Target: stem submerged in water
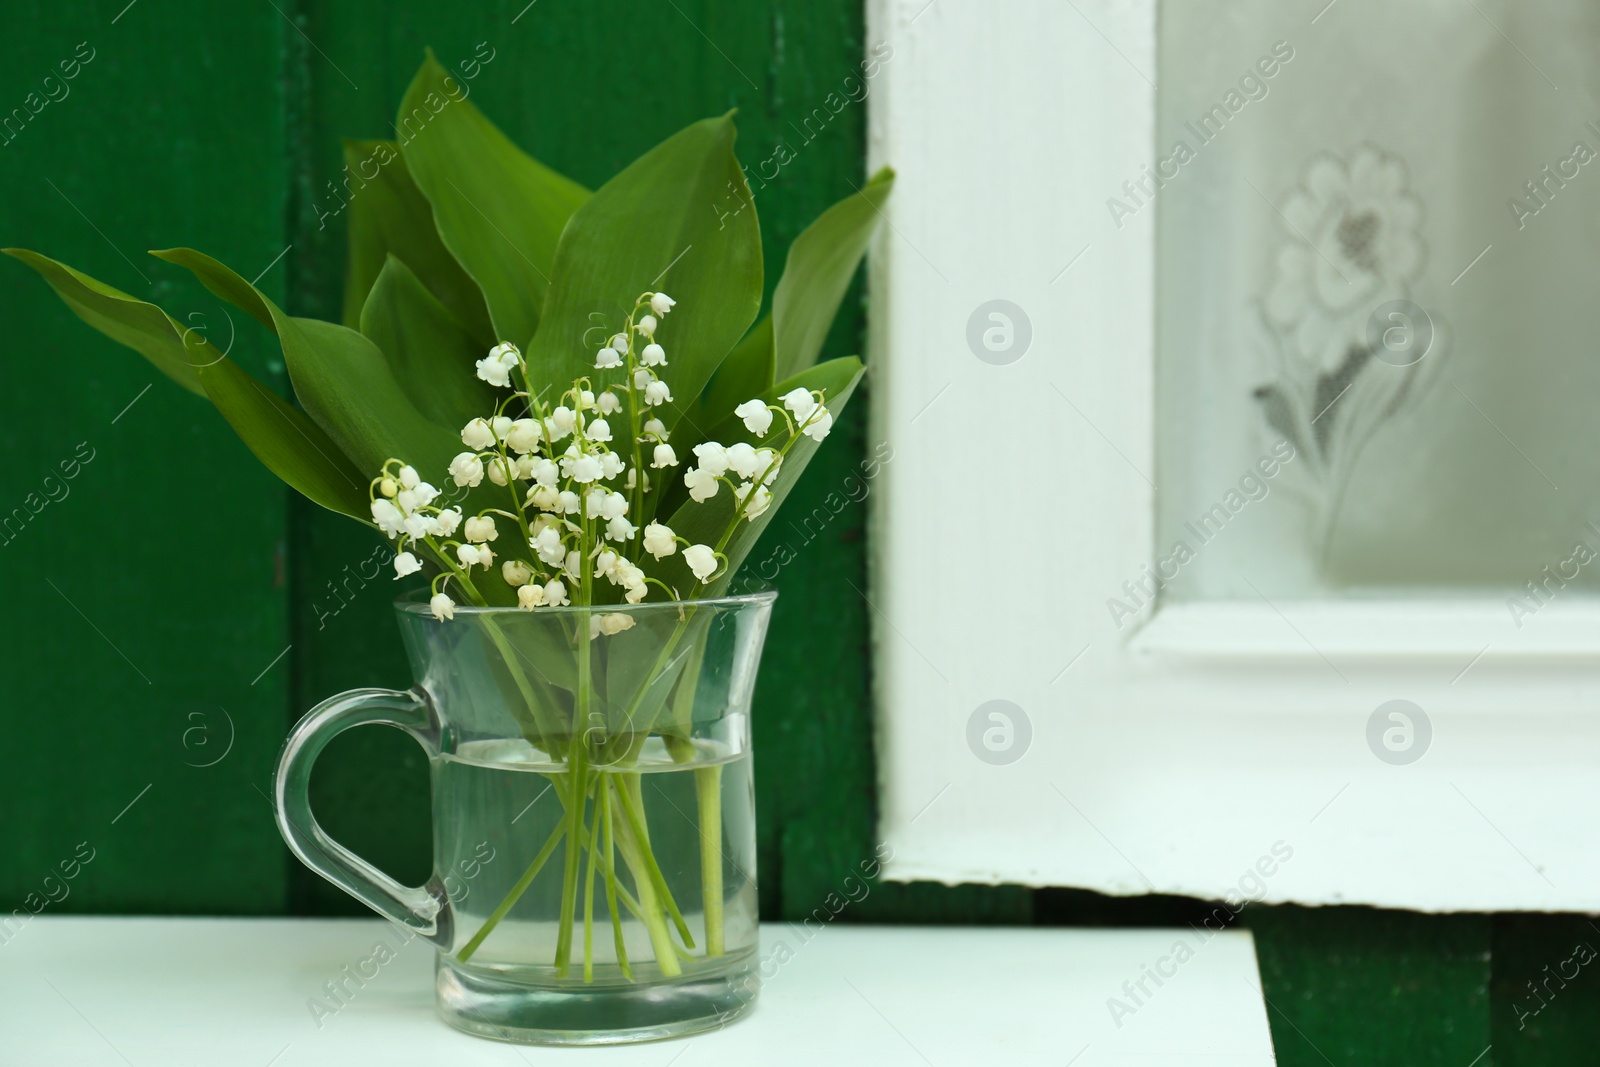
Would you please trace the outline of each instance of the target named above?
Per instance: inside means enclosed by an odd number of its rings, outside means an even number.
[[[671,724],[660,733],[675,764],[693,763],[698,753],[692,740],[695,691],[705,650],[703,636],[682,647],[697,613],[691,608],[668,635],[644,681],[623,708],[627,734],[612,739],[611,747],[593,740],[598,708],[605,706],[606,659],[598,660],[587,614],[579,614],[573,631],[576,677],[568,682],[573,702],[558,713],[551,706],[558,690],[508,634],[495,626],[488,633],[527,708],[512,710],[531,745],[566,764],[562,772],[547,774],[562,809],[558,824],[522,877],[457,955],[465,963],[514,907],[549,860],[557,844],[565,844],[554,968],[565,979],[572,970],[581,892],[583,981],[594,981],[594,920],[597,872],[601,878],[620,972],[633,981],[636,961],[629,960],[621,921],[630,913],[645,928],[661,978],[681,975],[684,962],[696,944],[653,851],[644,803],[643,774],[636,766],[646,738],[657,731],[635,720],[651,687],[665,673],[683,668],[671,707]],[[720,767],[681,767],[695,774],[706,958],[725,954],[725,936]],[[622,865],[628,869],[637,899],[618,881]],[[604,756],[624,740],[623,750]]]
[[[528,888],[566,833],[566,826],[561,824],[556,827],[530,865],[501,903],[458,954],[458,959],[465,964]]]
[[[707,957],[714,957],[724,953],[723,872],[721,841],[721,765],[695,768],[694,774],[699,823],[702,893]]]
[[[612,823],[618,832],[618,848],[633,877],[638,894],[641,916],[650,940],[659,970],[664,977],[674,977],[681,974],[681,967],[656,891],[647,866],[654,863],[647,841],[640,843],[636,831],[628,821]],[[625,784],[612,775],[607,775],[616,791],[618,802],[626,813],[629,804]]]

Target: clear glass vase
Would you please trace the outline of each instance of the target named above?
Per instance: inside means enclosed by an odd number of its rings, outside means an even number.
[[[597,608],[515,609],[457,607],[453,620],[435,621],[422,600],[402,599],[396,607],[418,684],[408,691],[356,690],[329,699],[307,714],[285,741],[274,791],[278,825],[294,853],[312,869],[386,916],[437,945],[436,1000],[443,1019],[463,1031],[499,1040],[544,1044],[600,1044],[652,1040],[717,1027],[749,1010],[758,989],[754,805],[748,712],[774,592],[725,599]],[[309,808],[308,786],[315,757],[335,734],[369,722],[403,728],[427,750],[431,761],[434,873],[425,887],[404,887],[324,834]]]

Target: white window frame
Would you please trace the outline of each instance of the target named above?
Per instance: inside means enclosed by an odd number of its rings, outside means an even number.
[[[894,851],[887,877],[1323,903],[1364,903],[1420,910],[1600,910],[1600,606],[1564,593],[1517,628],[1503,599],[1369,602],[1252,602],[1161,605],[1118,630],[1105,603],[1154,559],[1154,206],[1115,227],[1105,201],[1153,159],[1156,0],[868,0],[869,43],[893,49],[870,98],[869,166],[892,165],[900,175],[871,267],[872,439],[895,447],[870,500],[881,835]],[[1014,364],[993,366],[968,351],[968,316],[994,298],[1016,303],[1031,322],[1031,347]],[[1402,767],[1383,762],[1367,746],[1368,719],[1394,698],[1422,706],[1433,730],[1425,757]],[[1025,755],[1006,766],[980,761],[967,744],[969,718],[993,699],[1021,707],[1032,731]]]

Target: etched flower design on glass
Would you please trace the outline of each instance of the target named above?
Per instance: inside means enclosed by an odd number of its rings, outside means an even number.
[[[1307,462],[1294,466],[1310,508],[1311,537],[1324,560],[1349,479],[1362,449],[1381,426],[1412,406],[1443,360],[1443,323],[1413,302],[1413,290],[1427,262],[1422,203],[1410,188],[1407,170],[1400,158],[1371,146],[1360,146],[1347,160],[1325,155],[1314,158],[1281,209],[1285,237],[1272,257],[1272,277],[1255,315],[1255,357],[1275,378],[1253,390],[1271,435],[1287,439]]]

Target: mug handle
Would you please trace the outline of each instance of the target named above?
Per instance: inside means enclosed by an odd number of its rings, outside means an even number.
[[[447,891],[436,875],[423,887],[406,887],[328,836],[316,821],[309,800],[310,779],[315,760],[330,741],[345,730],[358,725],[381,724],[396,727],[411,735],[432,758],[439,753],[440,724],[427,698],[416,689],[404,691],[372,688],[347,691],[325,700],[305,715],[294,727],[284,744],[275,776],[274,807],[278,829],[293,852],[306,866],[387,918],[447,949],[451,939],[451,913]]]

